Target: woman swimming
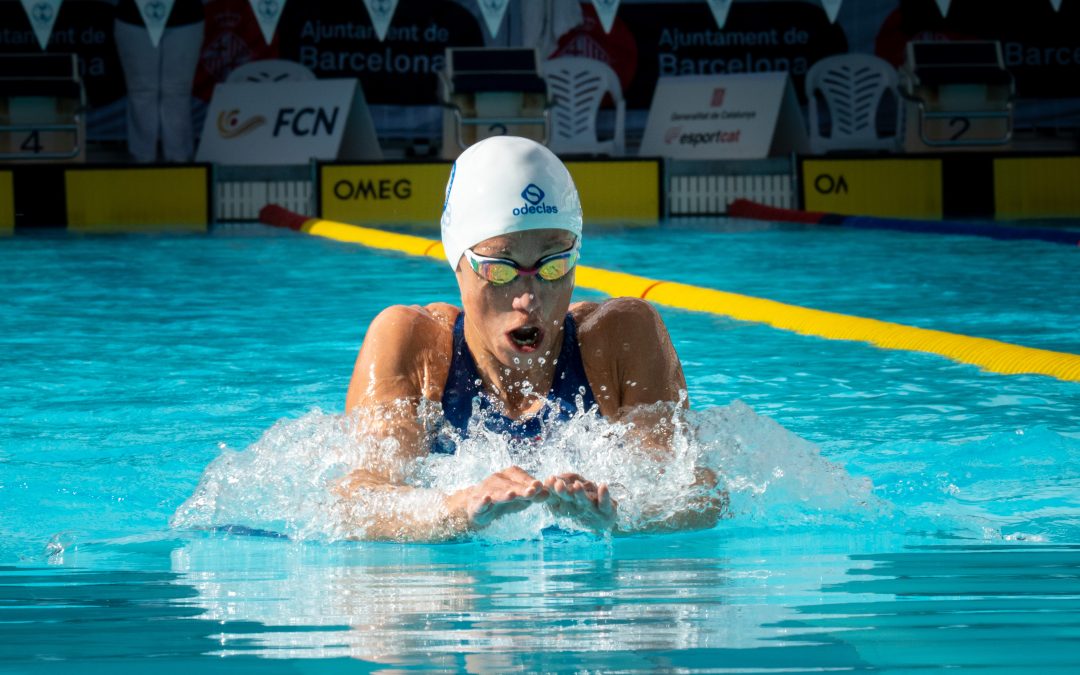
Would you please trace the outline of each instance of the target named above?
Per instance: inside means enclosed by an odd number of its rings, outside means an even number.
[[[442,303],[419,306],[390,306],[373,319],[360,350],[347,396],[346,409],[378,420],[376,436],[394,440],[391,461],[353,471],[338,488],[342,499],[412,491],[401,478],[401,465],[432,452],[455,452],[445,435],[427,434],[415,411],[422,399],[441,402],[445,422],[465,438],[472,422],[525,443],[542,436],[544,427],[589,410],[615,421],[633,418],[643,446],[664,454],[671,439],[653,423],[662,419],[664,406],[687,405],[682,367],[660,316],[647,302],[634,298],[616,298],[601,302],[570,302],[581,243],[582,213],[577,190],[565,165],[546,147],[528,139],[500,135],[477,143],[462,153],[451,169],[441,222],[443,246],[460,288],[461,308]],[[538,478],[513,465],[469,487],[443,496],[437,508],[418,513],[389,509],[368,517],[363,537],[372,539],[425,540],[451,538],[486,526],[503,515],[539,505],[601,532],[615,528],[618,505],[607,486],[571,472]],[[656,526],[663,528],[710,527],[721,510],[717,500],[697,501]],[[699,471],[699,481],[712,487],[716,482],[712,472]],[[402,415],[400,401],[410,402]]]

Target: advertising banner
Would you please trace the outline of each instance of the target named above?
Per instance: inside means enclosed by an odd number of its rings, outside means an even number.
[[[451,165],[447,162],[424,163],[324,164],[319,165],[319,214],[324,219],[355,224],[383,226],[389,224],[434,224],[439,222]],[[596,160],[567,162],[567,166],[580,193],[582,205],[588,222],[655,223],[662,215],[660,161],[636,160]]]
[[[347,165],[321,165],[319,171],[320,186],[319,193],[321,218],[356,224],[369,224],[438,223],[451,164],[431,163]]]
[[[693,2],[653,3],[622,3],[615,27],[624,24],[635,41],[634,57],[636,62],[632,79],[623,89],[629,109],[649,109],[657,79],[675,76],[786,72],[791,75],[796,92],[800,96],[806,73],[815,62],[827,56],[848,51],[849,40],[842,26],[830,23],[819,1],[781,0],[766,3],[741,0],[730,5],[723,30],[719,29],[710,4],[700,1]]]
[[[10,171],[0,171],[0,237],[12,235],[14,231],[15,217],[15,212],[13,178],[14,174]]]
[[[658,81],[640,151],[641,156],[659,156],[684,159],[757,159],[785,153],[806,151],[807,143],[802,118],[788,75],[783,72],[741,75],[697,76],[662,78]]]
[[[266,37],[264,24],[249,0],[211,0],[204,5],[205,20],[204,37],[195,79],[194,95],[202,101],[209,101],[217,84],[224,82],[232,71],[248,62],[279,57],[277,32],[271,31],[269,42]],[[278,23],[282,30],[289,30],[286,25]]]
[[[336,160],[346,142],[347,129],[354,135],[363,132],[374,142],[374,132],[361,97],[358,106],[353,105],[358,93],[357,81],[353,79],[331,79],[316,81],[268,83],[225,83],[216,87],[209,107],[196,157],[198,161],[225,164],[303,164],[313,159]],[[368,143],[368,154],[379,156],[378,147]]]
[[[1075,188],[1080,182],[1080,157],[1019,157],[994,159],[994,178],[995,214],[998,219],[1009,220],[1040,218],[1075,218],[1080,211],[1080,192]]]
[[[862,158],[857,160],[839,159],[806,159],[801,162],[801,183],[803,187],[803,207],[809,211],[851,215],[940,220],[943,216],[942,160],[936,159],[913,158],[893,159],[872,159]]]
[[[429,139],[441,133],[437,74],[444,66],[446,47],[479,46],[494,42],[483,24],[502,7],[499,44],[548,45],[541,56],[577,55],[604,61],[619,75],[628,111],[627,130],[639,133],[660,77],[787,72],[802,105],[805,74],[821,58],[847,52],[874,53],[897,67],[903,63],[906,44],[913,40],[999,40],[1005,64],[1016,83],[1016,127],[1071,128],[1080,96],[1080,54],[1075,35],[1080,22],[1080,1],[952,0],[944,16],[937,0],[888,0],[842,3],[838,0],[692,0],[681,2],[630,0],[621,1],[607,31],[592,0],[544,3],[497,0],[398,0],[382,41],[364,2],[333,0],[207,0],[205,32],[195,84],[195,119],[199,121],[214,88],[235,68],[251,60],[278,58],[298,62],[322,78],[357,78],[362,82],[382,133]],[[105,0],[0,2],[0,53],[40,52],[42,36],[48,35],[45,52],[76,53],[88,99],[87,136],[89,141],[122,141],[126,135],[124,79],[112,35],[115,1]],[[139,0],[160,30],[167,16],[165,0]]]
[[[289,2],[285,7],[278,32],[281,58],[298,62],[314,72],[318,78],[355,77],[362,81],[371,105],[433,105],[437,103],[437,73],[444,68],[446,47],[455,46],[483,46],[484,40],[479,19],[459,3],[437,0],[414,0],[398,5],[382,39],[362,3],[324,0],[320,2]]]
[[[898,0],[897,6],[881,23],[874,45],[874,52],[897,67],[903,63],[907,42],[914,40],[958,41],[979,40],[1000,40],[1005,66],[1015,79],[1017,98],[1022,99],[1074,99],[1080,96],[1080,47],[1075,36],[1080,22],[1080,2],[1065,2],[1057,12],[1050,3],[1043,0],[1021,3],[1010,0],[954,0],[945,18],[932,0]],[[1018,101],[1018,115],[1022,117],[1030,106],[1024,101]],[[1047,115],[1059,112],[1053,108],[1047,108]]]

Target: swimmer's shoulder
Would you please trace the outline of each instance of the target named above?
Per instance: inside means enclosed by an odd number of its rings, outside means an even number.
[[[620,297],[606,300],[602,302],[578,302],[571,305],[569,310],[578,328],[579,342],[606,341],[626,337],[627,332],[636,333],[645,330],[649,332],[663,326],[662,319],[651,304],[644,300],[631,297]]]
[[[385,334],[400,338],[398,344],[406,346],[413,345],[423,345],[433,340],[437,341],[447,335],[452,335],[453,325],[461,309],[447,303],[433,303],[428,305],[392,305],[382,310],[369,325],[368,334],[380,337]]]
[[[658,342],[667,342],[666,330],[659,315],[651,304],[638,298],[623,297],[610,299],[602,302],[579,302],[571,305],[570,312],[578,329],[578,341],[584,369],[603,415],[613,417],[618,409],[637,396],[637,392],[627,392],[624,383],[636,381],[638,369],[654,364],[658,351]]]
[[[436,400],[440,398],[448,375],[453,342],[453,324],[461,310],[447,303],[433,303],[428,305],[395,305],[385,308],[371,321],[357,360],[350,389],[349,400],[353,400],[353,391],[385,391],[386,395],[377,398],[412,396],[419,395]]]
[[[425,306],[412,306],[430,317],[452,333],[454,323],[461,312],[461,308],[451,304],[442,302],[438,302],[429,304]]]

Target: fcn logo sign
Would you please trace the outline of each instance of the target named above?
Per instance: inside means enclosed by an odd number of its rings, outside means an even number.
[[[711,107],[720,107],[723,105],[726,94],[726,88],[715,88],[712,95],[711,103]]]

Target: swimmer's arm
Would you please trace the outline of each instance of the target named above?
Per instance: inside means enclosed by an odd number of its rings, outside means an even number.
[[[485,526],[502,515],[522,509],[548,495],[541,483],[515,466],[494,474],[478,484],[449,494],[407,485],[404,480],[408,464],[428,454],[428,439],[417,409],[422,398],[439,399],[449,363],[443,363],[450,350],[451,306],[438,304],[424,308],[396,306],[383,311],[372,323],[357,358],[345,405],[365,435],[364,443],[377,442],[386,452],[370,459],[369,465],[355,470],[345,477],[336,488],[345,526],[353,538],[400,541],[442,541],[454,539]]]
[[[516,466],[494,473],[481,482],[450,493],[408,485],[405,481],[408,451],[401,451],[401,439],[413,433],[412,429],[394,431],[393,420],[401,418],[400,408],[378,413],[378,423],[360,427],[373,430],[372,439],[389,451],[388,456],[372,457],[368,466],[351,471],[334,489],[338,499],[337,506],[348,538],[378,541],[415,541],[434,542],[455,540],[485,527],[498,518],[547,499],[548,491],[541,482]],[[418,439],[412,447],[418,447],[422,440]]]
[[[351,537],[375,540],[439,540],[455,536],[465,529],[439,496],[427,494],[403,483],[407,465],[428,453],[426,434],[418,413],[418,406],[425,391],[425,356],[431,342],[438,338],[433,316],[423,308],[398,305],[385,309],[371,322],[355,363],[346,398],[346,411],[354,419],[364,444],[376,444],[386,451],[367,458],[369,465],[351,471],[335,488],[345,527]]]
[[[626,297],[619,308],[618,322],[620,326],[617,348],[610,348],[618,357],[614,366],[616,389],[619,394],[619,408],[612,417],[621,422],[632,422],[641,447],[658,458],[671,457],[675,428],[669,420],[673,409],[656,403],[676,404],[685,409],[689,407],[685,377],[680,361],[661,317],[651,303]],[[696,467],[694,481],[689,488],[690,498],[678,510],[662,520],[645,519],[647,524],[636,532],[655,532],[712,528],[726,509],[727,494],[715,492],[719,480],[714,472],[704,467]]]
[[[548,492],[541,483],[518,467],[513,466],[490,476],[480,483],[449,494],[415,488],[397,483],[386,476],[365,470],[354,471],[337,487],[345,510],[345,526],[352,531],[350,538],[380,541],[416,541],[433,542],[453,540],[487,526],[499,517],[522,510],[547,499]]]

